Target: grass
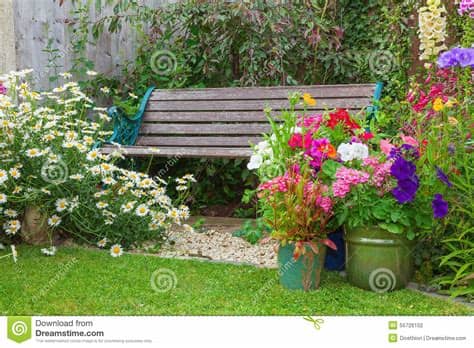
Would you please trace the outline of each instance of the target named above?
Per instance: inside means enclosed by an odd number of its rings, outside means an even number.
[[[19,248],[20,257],[15,265],[10,258],[0,259],[0,315],[465,315],[474,314],[472,308],[446,300],[433,298],[408,290],[404,290],[383,294],[372,293],[351,286],[336,273],[325,272],[319,291],[307,293],[285,290],[278,283],[277,271],[252,267],[183,260],[165,259],[149,256],[127,254],[119,258],[111,258],[107,252],[77,248],[60,248],[56,257],[41,257],[39,248],[23,246]],[[177,283],[175,288],[165,293],[157,293],[151,286],[151,276],[157,269],[168,269],[176,274]]]

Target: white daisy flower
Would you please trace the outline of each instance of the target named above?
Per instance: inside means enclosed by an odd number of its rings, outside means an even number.
[[[108,207],[109,205],[108,203],[101,201],[97,203],[96,206],[96,207],[100,209],[104,209]]]
[[[114,244],[110,249],[110,253],[112,257],[118,257],[122,256],[123,252],[123,248],[118,244]]]
[[[3,204],[7,202],[7,195],[3,193],[0,193],[0,204]]]
[[[5,216],[9,217],[10,218],[14,218],[18,216],[18,212],[12,209],[6,209],[4,212]]]
[[[127,213],[131,211],[134,207],[136,203],[136,201],[132,201],[122,205],[121,208],[122,212]]]
[[[56,215],[54,215],[49,218],[48,219],[48,225],[54,227],[58,226],[61,222],[62,221],[60,217]]]
[[[0,170],[0,184],[2,184],[8,180],[8,175],[6,171],[4,170]]]
[[[85,73],[89,76],[97,76],[98,74],[97,72],[90,70],[89,70]]]
[[[15,179],[16,179],[20,178],[21,174],[19,170],[17,170],[19,169],[14,167],[9,170],[10,175]]]
[[[141,216],[141,217],[145,216],[149,213],[149,209],[147,205],[143,204],[141,204],[136,208],[135,212],[137,216]]]
[[[98,159],[100,154],[98,150],[93,150],[91,151],[87,154],[86,159],[89,161],[94,161]]]
[[[97,242],[97,246],[100,248],[104,248],[106,245],[108,241],[107,238],[104,238],[102,239]]]
[[[59,199],[55,202],[56,210],[57,212],[61,212],[65,210],[67,208],[68,204],[67,200],[65,199]]]
[[[109,94],[110,92],[110,88],[106,87],[108,86],[103,86],[105,87],[100,88],[100,91],[105,94]]]
[[[39,149],[35,148],[31,148],[33,149],[28,149],[26,152],[27,157],[31,158],[38,157],[42,155],[42,153]]]

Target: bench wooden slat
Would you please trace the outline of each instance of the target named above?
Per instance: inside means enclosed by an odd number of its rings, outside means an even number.
[[[158,122],[178,123],[185,122],[198,122],[202,123],[217,122],[268,122],[268,119],[263,111],[188,111],[184,112],[176,111],[148,111],[144,113],[143,123]],[[359,109],[347,109],[352,114],[354,114],[361,111]],[[270,113],[273,116],[278,116],[280,112],[274,111]]]
[[[162,134],[166,134],[170,135],[175,134],[180,134],[182,135],[187,134],[191,135],[193,134],[197,135],[201,134],[230,135],[259,135],[268,132],[271,128],[269,124],[213,124],[154,124],[146,123],[142,125],[139,134],[141,135]]]
[[[280,99],[278,100],[234,100],[230,101],[218,100],[169,101],[150,101],[147,108],[148,111],[211,111],[215,110],[218,111],[245,110],[260,111],[268,107],[274,110],[283,110],[288,108],[289,104],[288,99]],[[370,98],[335,98],[331,99],[318,100],[316,106],[307,107],[308,110],[319,110],[339,108],[363,108],[370,104]],[[303,105],[301,104],[295,108],[302,111]]]
[[[154,150],[148,146],[124,146],[120,148],[124,155],[135,157],[148,157],[152,156],[159,157],[193,158],[249,158],[252,154],[252,150],[250,147],[240,148],[227,148],[221,147],[217,148],[213,147],[158,147]],[[107,154],[118,149],[114,146],[109,145],[102,148],[100,152]],[[154,151],[158,148],[159,152]]]
[[[219,136],[142,136],[138,138],[136,145],[139,146],[182,146],[197,147],[201,146],[208,147],[246,147],[250,144],[256,144],[262,140],[262,137],[250,136],[225,136],[227,137]]]
[[[293,92],[310,93],[315,99],[324,98],[357,97],[372,97],[375,88],[374,84],[353,85],[349,84],[345,85],[306,86],[261,87],[235,88],[214,88],[192,89],[157,89],[152,93],[151,100],[221,100],[262,99],[288,99],[288,92]]]

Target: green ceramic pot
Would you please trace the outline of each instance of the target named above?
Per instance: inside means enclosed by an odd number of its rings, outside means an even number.
[[[350,230],[346,230],[346,269],[348,280],[351,284],[361,288],[378,292],[385,292],[405,288],[412,276],[413,270],[412,252],[414,247],[414,243],[399,235],[388,232],[377,227],[365,227]]]
[[[326,253],[326,246],[318,243],[319,254],[315,254],[309,246],[306,246],[306,250],[305,254],[300,256],[296,261],[293,258],[294,249],[295,247],[293,243],[292,243],[279,247],[278,256],[280,283],[284,287],[293,290],[303,290],[307,291],[319,288],[320,282],[321,272],[324,266],[324,262]]]

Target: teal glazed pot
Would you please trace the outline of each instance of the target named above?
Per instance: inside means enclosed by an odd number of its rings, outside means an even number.
[[[391,233],[374,226],[347,230],[345,235],[346,243],[346,266],[347,278],[350,283],[360,288],[377,292],[385,292],[405,288],[413,274],[413,263],[412,252],[414,248],[414,242],[408,240],[403,236]]]
[[[318,243],[319,254],[315,254],[313,250],[309,246],[305,246],[306,248],[305,254],[300,256],[295,262],[293,255],[295,247],[293,243],[289,243],[284,246],[280,246],[278,252],[278,260],[279,268],[280,284],[284,287],[291,290],[302,290],[306,291],[318,289],[320,284],[321,272],[324,267],[324,263],[326,254],[326,246]]]

